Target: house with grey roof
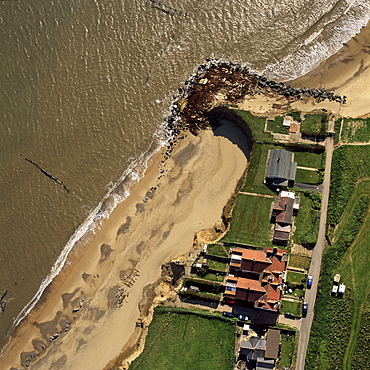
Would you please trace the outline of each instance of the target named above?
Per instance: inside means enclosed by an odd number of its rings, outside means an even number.
[[[260,338],[255,336],[252,336],[249,341],[243,341],[241,342],[240,351],[239,351],[241,355],[246,356],[246,359],[250,361],[251,360],[257,361],[257,358],[264,358],[266,349],[266,340]]]
[[[297,163],[293,161],[295,153],[281,149],[276,149],[274,150],[269,150],[268,159],[268,165],[266,173],[266,183],[273,186],[286,188],[294,185],[297,167]]]
[[[242,341],[239,352],[241,356],[245,356],[246,361],[256,361],[256,370],[273,369],[275,365],[275,361],[278,359],[278,355],[280,350],[280,330],[274,329],[268,329],[267,335],[267,339],[262,339],[256,336],[252,336],[248,341]]]

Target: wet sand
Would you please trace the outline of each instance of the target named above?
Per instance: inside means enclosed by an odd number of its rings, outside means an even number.
[[[142,298],[144,289],[160,277],[162,264],[188,252],[192,248],[195,233],[203,229],[211,228],[220,220],[223,208],[232,194],[238,181],[246,167],[246,157],[238,147],[222,136],[214,136],[210,129],[196,137],[190,134],[177,145],[166,165],[163,178],[158,179],[160,172],[158,166],[163,158],[160,154],[155,156],[143,179],[133,189],[131,194],[112,214],[93,238],[69,258],[70,263],[53,281],[39,303],[13,333],[9,344],[0,360],[0,368],[5,369],[28,366],[33,369],[102,369],[119,354],[135,330],[135,326],[140,314],[138,306]],[[148,193],[148,189],[155,186],[156,190]]]
[[[258,115],[273,116],[290,109],[296,109],[307,113],[324,109],[332,113],[337,117],[366,117],[370,115],[370,106],[368,103],[370,99],[370,22],[354,38],[349,41],[335,54],[319,65],[316,69],[301,77],[291,81],[284,81],[289,85],[295,88],[316,88],[321,87],[330,91],[334,90],[336,95],[346,96],[347,100],[346,104],[342,104],[335,102],[331,102],[327,99],[318,103],[311,97],[300,100],[290,104],[289,108],[275,109],[272,108],[273,104],[287,104],[282,97],[272,97],[260,95],[248,96],[238,105],[238,109],[248,110]]]
[[[335,54],[322,63],[315,69],[306,75],[289,82],[294,87],[323,87],[329,90],[335,90],[338,95],[347,96],[347,104],[339,105],[338,103],[326,101],[319,103],[314,103],[312,99],[305,101],[300,101],[292,104],[292,107],[304,111],[309,112],[316,109],[326,109],[341,117],[355,117],[366,116],[370,114],[370,104],[369,106],[370,93],[370,22],[361,31],[361,32],[348,42]]]

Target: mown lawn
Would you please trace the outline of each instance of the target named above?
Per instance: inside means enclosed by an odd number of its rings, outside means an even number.
[[[302,315],[302,303],[298,301],[288,301],[283,299],[281,302],[280,314],[281,313],[290,314],[294,316],[299,317]]]
[[[303,280],[306,281],[306,276],[305,274],[293,271],[288,271],[287,274],[287,281],[289,281],[291,283],[299,284],[303,284],[305,283],[301,281]]]
[[[197,278],[209,281],[213,281],[222,283],[224,280],[225,276],[221,275],[211,274],[213,273],[208,273],[203,276],[198,276],[197,274]]]
[[[207,259],[207,263],[209,263],[209,267],[212,269],[222,271],[226,271],[228,264],[223,262],[213,260],[209,259]]]
[[[304,119],[301,123],[301,132],[314,133],[320,133],[324,134],[326,132],[327,126],[327,115],[324,113],[320,114],[305,114]]]
[[[149,327],[148,335],[143,353],[130,365],[130,370],[152,369],[156,370],[171,369],[181,370],[196,369],[208,370],[221,369],[233,369],[235,323],[219,316],[208,314],[203,315],[202,313],[193,314],[186,310],[178,310],[170,308],[156,307],[153,320]]]
[[[294,161],[298,163],[296,164],[299,166],[313,168],[318,169],[323,167],[323,152],[317,152],[299,151],[295,151],[294,154]]]
[[[297,169],[296,174],[295,182],[298,183],[314,184],[318,184],[320,179],[320,177],[319,173],[314,171],[302,169]]]
[[[267,130],[268,130],[274,133],[287,134],[285,135],[289,134],[289,126],[283,126],[284,117],[282,116],[276,116],[274,120],[268,120],[267,123]]]
[[[318,200],[311,199],[318,196],[308,193],[300,192],[300,208],[297,215],[295,219],[295,224],[296,228],[294,233],[293,238],[294,243],[302,245],[309,247],[313,247],[316,243],[319,229],[320,211],[319,207]]]
[[[270,221],[271,213],[271,205],[274,199],[242,194],[238,194],[236,201],[236,204],[233,211],[230,230],[222,240],[224,242],[236,242],[258,246],[267,247],[273,246],[270,240],[270,235],[271,225]]]

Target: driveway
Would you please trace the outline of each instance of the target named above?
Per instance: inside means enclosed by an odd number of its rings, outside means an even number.
[[[319,232],[317,242],[312,254],[312,258],[309,275],[313,276],[313,280],[312,289],[306,289],[305,300],[308,304],[308,311],[306,317],[301,319],[301,326],[300,339],[298,351],[296,370],[304,370],[305,359],[314,312],[313,310],[315,303],[320,272],[323,250],[325,246],[325,236],[327,212],[329,196],[331,167],[334,144],[334,140],[332,137],[328,137],[325,144],[326,148],[326,165],[323,184],[322,185],[322,200]]]
[[[322,190],[322,185],[317,185],[302,183],[296,183],[295,182],[294,187],[302,190],[306,190],[316,192],[321,192]]]

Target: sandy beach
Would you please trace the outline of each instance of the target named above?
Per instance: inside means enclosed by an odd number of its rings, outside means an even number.
[[[146,289],[160,277],[162,264],[186,253],[192,248],[195,234],[201,230],[211,228],[220,220],[223,208],[232,194],[238,181],[246,167],[247,161],[241,150],[224,137],[214,135],[210,129],[196,137],[190,134],[179,142],[165,166],[164,176],[159,179],[160,171],[159,166],[163,157],[159,152],[154,158],[143,179],[134,187],[130,196],[116,209],[90,242],[79,247],[78,253],[72,253],[69,263],[47,289],[39,303],[13,333],[9,344],[0,360],[0,368],[4,369],[25,367],[28,363],[32,369],[103,369],[110,361],[118,356],[126,343],[134,332],[136,323],[140,315],[139,304]],[[156,190],[148,193],[149,188],[156,186]]]
[[[285,82],[295,88],[316,88],[321,87],[330,91],[334,90],[336,94],[347,97],[347,104],[341,104],[327,100],[317,103],[312,97],[303,99],[290,104],[289,109],[296,109],[306,113],[324,109],[332,113],[337,117],[367,117],[370,113],[370,107],[368,103],[370,96],[370,25],[369,23],[366,27],[362,28],[361,32],[349,41],[335,54],[322,63],[316,68],[307,74],[301,77],[291,81]],[[239,109],[247,110],[257,114],[271,116],[279,114],[282,110],[272,108],[273,104],[279,104],[286,103],[280,98],[270,97],[262,95],[256,96],[248,96],[238,105]]]
[[[294,87],[322,87],[328,90],[335,90],[336,94],[347,97],[347,104],[341,105],[326,100],[320,103],[315,103],[311,100],[299,101],[292,104],[293,108],[304,111],[309,112],[316,109],[326,109],[341,117],[357,117],[368,116],[370,113],[370,107],[368,103],[370,96],[370,35],[370,24],[368,23],[366,27],[362,28],[361,32],[348,42],[335,54],[322,63],[315,69],[309,73],[295,80],[287,82]]]

